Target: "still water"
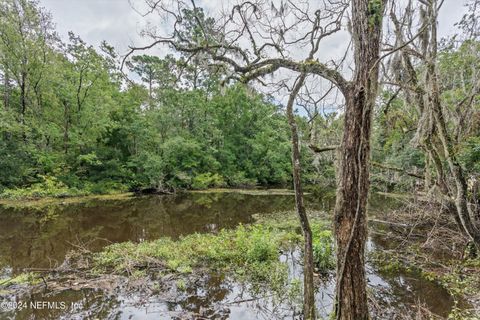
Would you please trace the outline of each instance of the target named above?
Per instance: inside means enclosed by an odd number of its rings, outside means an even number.
[[[81,203],[51,205],[35,209],[31,208],[17,209],[0,207],[0,278],[20,273],[27,268],[50,268],[60,266],[69,250],[83,248],[95,251],[110,243],[126,241],[140,242],[166,236],[174,238],[196,232],[211,232],[253,222],[255,213],[267,215],[276,212],[294,210],[294,195],[283,192],[218,192],[214,193],[186,193],[170,196],[150,196],[111,200],[92,200]],[[299,310],[292,306],[275,301],[268,297],[257,299],[249,291],[220,272],[213,271],[201,281],[186,284],[185,293],[173,300],[155,294],[141,297],[123,292],[86,289],[80,290],[67,290],[55,294],[47,292],[27,297],[0,293],[0,302],[25,301],[39,301],[62,302],[66,306],[53,310],[35,310],[28,308],[21,310],[0,310],[0,319],[188,319],[192,318],[225,319],[296,319]],[[425,280],[417,275],[408,273],[383,273],[370,263],[367,267],[369,287],[390,319],[408,315],[414,317],[416,304],[420,303],[439,316],[446,317],[453,306],[453,301],[447,292],[437,284]],[[326,317],[331,310],[334,285],[334,278],[330,277],[320,282],[316,297],[319,314]],[[332,195],[323,197],[307,196],[307,205],[310,210],[332,212],[334,201]],[[289,271],[292,277],[302,277],[299,252],[289,252],[280,257],[289,265]],[[369,251],[380,250],[385,240],[372,237],[369,241]],[[374,210],[387,209],[386,200],[374,198],[370,203]]]

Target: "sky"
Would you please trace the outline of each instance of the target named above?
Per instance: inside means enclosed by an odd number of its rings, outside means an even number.
[[[97,0],[40,0],[40,4],[52,13],[54,22],[61,37],[66,41],[68,31],[72,31],[83,38],[87,43],[98,46],[103,39],[118,49],[119,53],[125,52],[130,44],[138,45],[147,43],[139,34],[145,24],[146,19],[133,9],[131,3],[140,9],[142,0]],[[459,20],[465,12],[464,4],[466,0],[445,0],[439,18],[440,35],[445,36],[455,31],[453,24]],[[199,4],[211,12],[221,8],[225,2],[221,0],[204,0]],[[327,44],[333,47],[339,47],[335,42]]]
[[[97,46],[104,40],[115,47],[116,51],[121,55],[127,54],[129,45],[140,46],[148,44],[149,40],[141,37],[140,32],[145,26],[148,19],[158,19],[149,21],[157,26],[162,24],[158,16],[143,17],[140,13],[145,0],[39,0],[41,6],[51,13],[58,33],[63,40],[68,40],[68,31],[73,31],[89,44]],[[456,30],[454,23],[460,20],[466,12],[465,4],[467,0],[445,0],[439,16],[439,36],[443,37],[453,34]],[[323,40],[319,54],[320,61],[327,61],[333,57],[341,57],[344,53],[350,38],[345,31]],[[231,7],[230,3],[237,0],[196,0],[197,6],[204,8],[207,13],[213,15],[220,10]],[[319,83],[317,91],[320,96],[330,86],[310,79],[306,83]],[[166,48],[159,47],[146,53],[162,56],[169,52]],[[287,72],[278,72],[274,79],[294,79],[287,81],[292,82],[295,78]],[[328,105],[336,104],[338,93],[332,92],[330,102],[327,96],[325,100]],[[287,90],[277,98],[281,101],[285,102],[287,98]],[[299,58],[304,57],[304,52],[300,49],[297,53]],[[321,0],[309,0],[310,5]],[[269,88],[259,90],[268,94]],[[352,70],[346,70],[347,74]]]

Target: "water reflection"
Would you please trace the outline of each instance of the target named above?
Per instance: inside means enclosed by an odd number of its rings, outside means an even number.
[[[230,228],[242,223],[253,222],[253,215],[259,213],[266,214],[294,209],[293,195],[257,195],[234,193],[188,193],[175,196],[154,196],[111,201],[97,201],[32,210],[0,209],[0,267],[3,275],[15,274],[26,268],[50,267],[60,264],[68,251],[80,245],[96,251],[111,242],[132,241],[139,242],[166,236],[175,238],[195,232],[216,232],[223,228]],[[64,302],[68,308],[62,309],[36,310],[30,309],[4,311],[0,318],[15,319],[193,319],[202,317],[212,319],[290,319],[298,317],[299,307],[294,303],[276,300],[268,295],[258,296],[247,287],[232,281],[223,274],[213,270],[208,275],[186,283],[180,295],[173,297],[165,296],[167,290],[160,290],[153,294],[144,295],[137,293],[105,292],[86,289],[78,291],[68,290],[54,294],[47,292],[26,297],[13,294],[0,297],[0,301],[39,301]],[[383,318],[394,319],[399,315],[413,315],[415,305],[420,301],[436,314],[446,317],[454,304],[447,292],[439,286],[414,274],[399,272],[392,274],[384,273],[371,264],[367,266],[368,283],[376,299],[384,310]],[[332,308],[334,284],[334,278],[330,277],[319,282],[316,297],[316,305],[322,317],[327,317]],[[289,279],[302,279],[301,255],[298,250],[282,254],[281,258],[289,267]],[[311,195],[307,200],[308,209],[331,211],[334,201],[332,196],[321,198]],[[373,209],[383,210],[390,205],[383,199],[372,198]],[[368,244],[369,250],[377,250],[385,240],[372,237]]]
[[[270,213],[275,211],[290,210],[294,204],[292,195],[280,195],[259,196],[233,193],[222,193],[208,194],[191,193],[174,196],[158,196],[135,198],[118,201],[93,201],[85,203],[45,208],[39,211],[31,209],[24,210],[0,209],[0,268],[4,273],[9,270],[16,274],[24,268],[45,268],[61,264],[68,251],[81,245],[91,250],[98,250],[107,244],[114,242],[131,241],[137,242],[155,239],[164,236],[176,238],[180,236],[197,232],[215,232],[222,228],[230,228],[242,223],[249,223],[253,221],[252,215],[258,213]]]

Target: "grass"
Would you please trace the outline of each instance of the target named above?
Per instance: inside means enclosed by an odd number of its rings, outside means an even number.
[[[283,251],[290,250],[301,244],[302,238],[292,220],[286,220],[282,223],[273,221],[251,225],[241,225],[232,230],[223,230],[216,234],[192,234],[177,240],[166,238],[138,243],[129,242],[113,244],[107,247],[102,251],[93,255],[94,272],[99,274],[110,273],[125,274],[131,276],[139,275],[138,271],[148,272],[152,268],[166,269],[170,272],[181,273],[190,273],[201,268],[206,268],[223,271],[238,280],[266,286],[279,292],[288,286],[288,269],[285,263],[280,262],[280,256]],[[314,251],[317,268],[324,272],[334,268],[334,255],[332,234],[329,230],[325,230],[325,223],[314,224]]]
[[[286,265],[279,262],[280,249],[286,249],[291,243],[291,239],[298,238],[295,234],[278,230],[262,225],[241,226],[233,230],[223,230],[217,234],[192,234],[175,241],[168,238],[162,238],[154,241],[144,242],[137,244],[130,242],[114,244],[107,247],[101,252],[94,255],[93,259],[96,272],[101,273],[111,272],[131,275],[138,269],[148,271],[149,266],[161,266],[172,272],[185,273],[191,273],[194,269],[204,267],[227,272],[235,276],[239,279],[255,282],[264,282],[274,287],[286,285],[287,277]]]
[[[333,235],[331,230],[325,230],[322,225],[317,224],[313,224],[312,227],[313,239],[312,244],[313,254],[315,266],[319,272],[323,273],[327,273],[329,270],[334,269],[336,264],[335,259],[334,247],[333,242]]]

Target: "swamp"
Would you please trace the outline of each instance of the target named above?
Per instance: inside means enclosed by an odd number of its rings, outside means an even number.
[[[367,320],[371,319],[420,320],[480,320],[480,0],[92,0],[0,0],[0,320],[91,319],[232,319]]]
[[[215,190],[211,192],[193,192],[162,196],[122,197],[118,199],[79,199],[78,203],[63,204],[61,200],[38,207],[4,207],[1,212],[2,276],[8,276],[12,284],[2,291],[5,301],[33,301],[66,302],[65,308],[11,310],[4,315],[19,319],[68,317],[76,319],[94,318],[145,319],[197,318],[226,319],[289,319],[299,317],[301,309],[300,285],[302,271],[299,244],[302,240],[294,210],[294,196],[291,191],[281,190],[270,192],[251,190]],[[400,240],[386,241],[384,234],[396,233],[387,226],[372,226],[367,251],[367,277],[378,318],[398,318],[405,314],[423,313],[444,318],[453,313],[472,309],[473,305],[462,295],[441,284],[440,279],[425,276],[416,265],[390,260],[388,249],[400,245]],[[330,212],[334,204],[332,191],[321,196],[305,195],[315,237],[314,252],[318,251],[315,301],[321,317],[327,317],[331,311],[335,280],[331,272],[334,267],[333,244]],[[401,206],[400,200],[382,195],[372,195],[370,212],[381,217],[384,210],[392,210]],[[36,283],[33,295],[22,287],[26,281]],[[59,269],[54,273],[44,273],[53,268]]]

